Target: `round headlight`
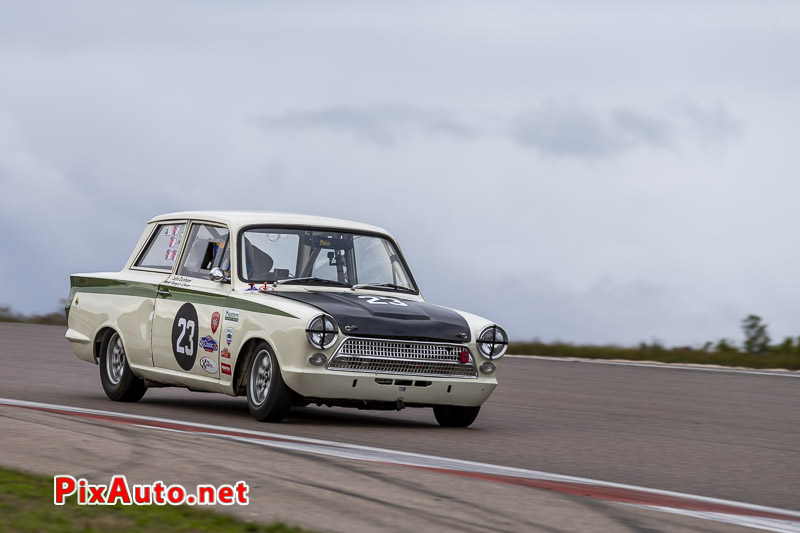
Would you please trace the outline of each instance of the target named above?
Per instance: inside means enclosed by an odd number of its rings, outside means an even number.
[[[482,354],[489,359],[495,359],[500,357],[505,353],[508,343],[508,338],[505,331],[498,326],[494,325],[486,328],[479,334],[477,341],[478,346]]]
[[[337,339],[338,333],[338,329],[334,320],[330,315],[319,315],[311,320],[306,330],[307,338],[308,342],[313,346],[319,349],[326,349],[333,345]]]

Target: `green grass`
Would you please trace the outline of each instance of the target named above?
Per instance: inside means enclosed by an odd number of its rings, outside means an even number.
[[[744,353],[731,347],[725,350],[697,349],[688,347],[666,348],[656,344],[652,345],[643,344],[638,347],[576,345],[561,342],[547,343],[535,341],[531,342],[511,342],[507,352],[513,354],[558,357],[572,357],[592,359],[617,359],[639,361],[652,361],[668,363],[705,364],[763,369],[770,368],[779,368],[793,370],[800,370],[800,352],[795,350],[783,351],[778,347],[771,348],[768,352],[761,354]]]
[[[269,525],[262,525],[244,522],[212,511],[185,506],[122,506],[80,506],[74,503],[74,496],[68,498],[65,506],[56,506],[53,502],[53,478],[34,475],[0,467],[0,531],[56,533],[77,531],[90,532],[148,533],[155,531],[166,533],[213,532],[232,533],[244,532],[257,533],[310,533],[304,530],[277,522]]]

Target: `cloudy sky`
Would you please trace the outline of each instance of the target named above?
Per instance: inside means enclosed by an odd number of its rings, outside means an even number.
[[[800,2],[790,1],[360,2],[146,1],[0,2],[0,221],[4,230],[0,269],[0,303],[23,312],[49,312],[67,295],[69,273],[120,269],[151,215],[187,209],[258,209],[335,216],[384,226],[396,235],[427,300],[491,317],[506,326],[513,338],[593,342],[693,344],[724,337],[740,340],[739,321],[750,312],[764,316],[773,338],[800,334],[800,247],[796,238],[800,216]]]

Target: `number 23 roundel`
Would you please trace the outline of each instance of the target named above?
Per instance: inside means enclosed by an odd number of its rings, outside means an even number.
[[[175,358],[179,366],[186,371],[191,370],[196,359],[199,332],[197,327],[198,321],[197,313],[193,305],[189,303],[185,303],[180,308],[175,317],[172,328],[172,347]]]

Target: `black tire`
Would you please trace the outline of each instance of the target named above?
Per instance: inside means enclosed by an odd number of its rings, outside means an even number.
[[[118,332],[107,334],[101,345],[100,356],[100,377],[103,388],[107,396],[113,401],[130,402],[135,402],[142,398],[146,391],[144,381],[133,374],[128,364],[124,346]]]
[[[468,427],[474,422],[478,415],[480,410],[480,406],[462,406],[440,405],[433,408],[435,417],[438,423],[444,427]]]
[[[282,378],[278,361],[272,349],[267,343],[262,341],[256,346],[248,365],[247,384],[247,393],[248,407],[255,420],[271,422],[279,422],[286,417],[292,404],[292,392],[285,383]]]

